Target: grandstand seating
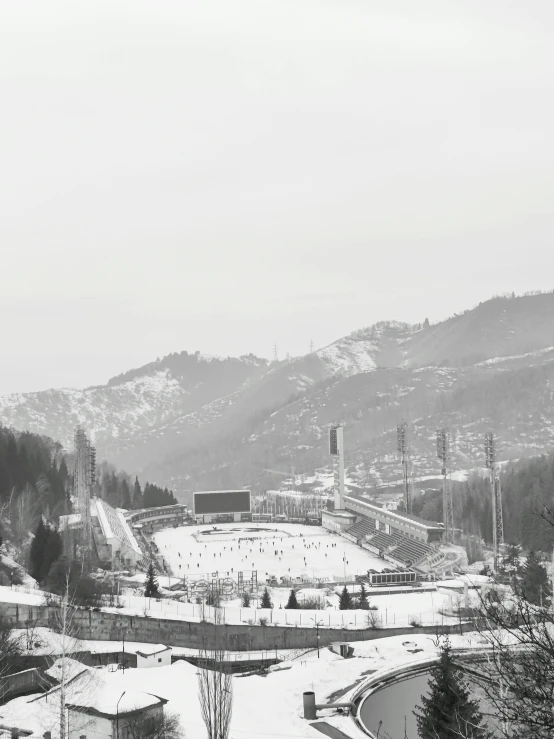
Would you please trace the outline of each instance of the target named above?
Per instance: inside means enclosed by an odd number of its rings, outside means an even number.
[[[435,568],[443,562],[445,558],[443,553],[434,546],[419,540],[397,532],[389,534],[375,528],[375,521],[368,517],[358,521],[342,533],[346,538],[364,546],[374,547],[384,553],[386,558],[408,567],[416,567],[421,564],[425,572],[428,568]]]
[[[376,531],[375,527],[375,523],[373,519],[362,519],[356,523],[352,526],[347,529],[346,533],[350,534],[356,537],[356,539],[362,539],[366,537],[372,536]]]
[[[153,551],[150,544],[142,532],[137,532],[135,535],[136,540],[141,550],[142,556],[141,560],[136,564],[140,569],[147,570],[150,563],[152,563],[156,573],[161,575],[166,573],[159,564]]]
[[[435,551],[432,547],[420,541],[404,538],[401,544],[389,552],[390,556],[391,556],[406,564],[412,565],[426,558]]]
[[[120,511],[116,510],[101,499],[95,498],[91,507],[93,536],[95,536],[97,549],[100,555],[112,560],[121,558],[121,561],[136,567],[137,561],[141,559],[141,549],[136,539]]]
[[[403,536],[387,534],[384,532],[380,531],[368,538],[367,542],[371,545],[383,550],[387,550],[393,547],[398,546],[403,542]]]

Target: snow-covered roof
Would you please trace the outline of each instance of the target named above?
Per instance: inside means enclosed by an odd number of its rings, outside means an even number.
[[[135,690],[127,690],[114,694],[113,686],[105,685],[98,691],[86,690],[79,694],[75,692],[67,704],[67,708],[95,715],[101,715],[107,717],[121,716],[143,710],[152,706],[165,704],[168,700],[152,694]]]
[[[136,654],[145,657],[154,655],[171,649],[171,647],[166,646],[162,644],[154,644],[141,648],[140,651],[136,649]]]
[[[99,521],[104,535],[108,541],[114,538],[118,540],[123,544],[134,551],[137,555],[141,556],[141,550],[121,510],[114,509],[101,499],[95,498],[91,503],[91,507],[95,506]]]
[[[65,667],[64,674],[65,680],[70,680],[88,669],[84,664],[70,657],[65,657]],[[59,681],[62,676],[62,669],[64,666],[64,660],[62,658],[56,660],[46,672],[47,675],[54,678]]]

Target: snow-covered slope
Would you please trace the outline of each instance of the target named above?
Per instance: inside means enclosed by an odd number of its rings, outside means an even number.
[[[496,298],[436,325],[383,322],[359,330],[316,351],[290,361],[270,362],[252,355],[224,359],[180,352],[124,373],[103,385],[82,390],[62,389],[0,397],[0,423],[48,435],[70,447],[75,425],[84,425],[97,446],[100,459],[104,457],[129,470],[155,475],[157,481],[174,485],[177,491],[202,486],[263,485],[265,468],[304,468],[307,472],[327,462],[325,434],[330,422],[346,422],[349,454],[369,466],[376,457],[394,462],[394,446],[391,435],[402,416],[420,426],[423,438],[432,437],[435,425],[447,423],[464,430],[469,446],[464,455],[487,426],[491,424],[508,434],[510,447],[523,457],[526,450],[551,444],[554,343],[554,293],[510,299]],[[434,463],[432,450],[422,465],[421,475]]]

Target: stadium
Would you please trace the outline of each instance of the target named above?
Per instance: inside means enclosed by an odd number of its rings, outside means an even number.
[[[109,561],[113,569],[145,570],[152,561],[157,571],[174,577],[180,583],[175,587],[193,595],[215,588],[221,597],[246,591],[255,592],[264,585],[316,587],[364,581],[371,586],[413,584],[440,576],[453,566],[440,545],[444,537],[444,526],[398,511],[387,509],[344,493],[343,428],[337,425],[330,430],[330,447],[334,475],[332,511],[323,507],[323,496],[311,496],[295,492],[284,497],[273,490],[265,494],[275,513],[253,512],[251,490],[211,490],[194,492],[192,510],[184,504],[129,511],[114,509],[105,501],[96,498],[89,500],[92,543],[100,560]],[[64,526],[68,531],[77,524],[79,514],[65,517]]]

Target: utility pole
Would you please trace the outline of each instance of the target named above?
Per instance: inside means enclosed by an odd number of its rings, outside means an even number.
[[[409,454],[407,442],[407,424],[403,420],[397,427],[397,448],[401,459],[403,470],[404,502],[405,510],[409,515],[412,511],[412,498],[409,477]]]
[[[316,632],[317,650],[318,660],[320,657],[320,641],[319,628],[322,624],[323,626],[323,621],[316,620],[315,618],[310,619],[315,622],[314,623],[316,628]]]
[[[453,506],[450,472],[449,468],[450,464],[450,453],[449,432],[447,428],[443,428],[436,431],[437,449],[437,457],[441,462],[441,470],[443,477],[443,507],[444,537],[446,542],[451,543],[454,541]]]
[[[502,508],[501,487],[500,480],[498,476],[497,461],[496,457],[497,453],[495,434],[491,431],[485,435],[485,462],[486,466],[490,471],[490,478],[492,501],[492,516],[494,571],[496,572],[498,568],[500,557],[500,547],[503,543],[503,519]]]

